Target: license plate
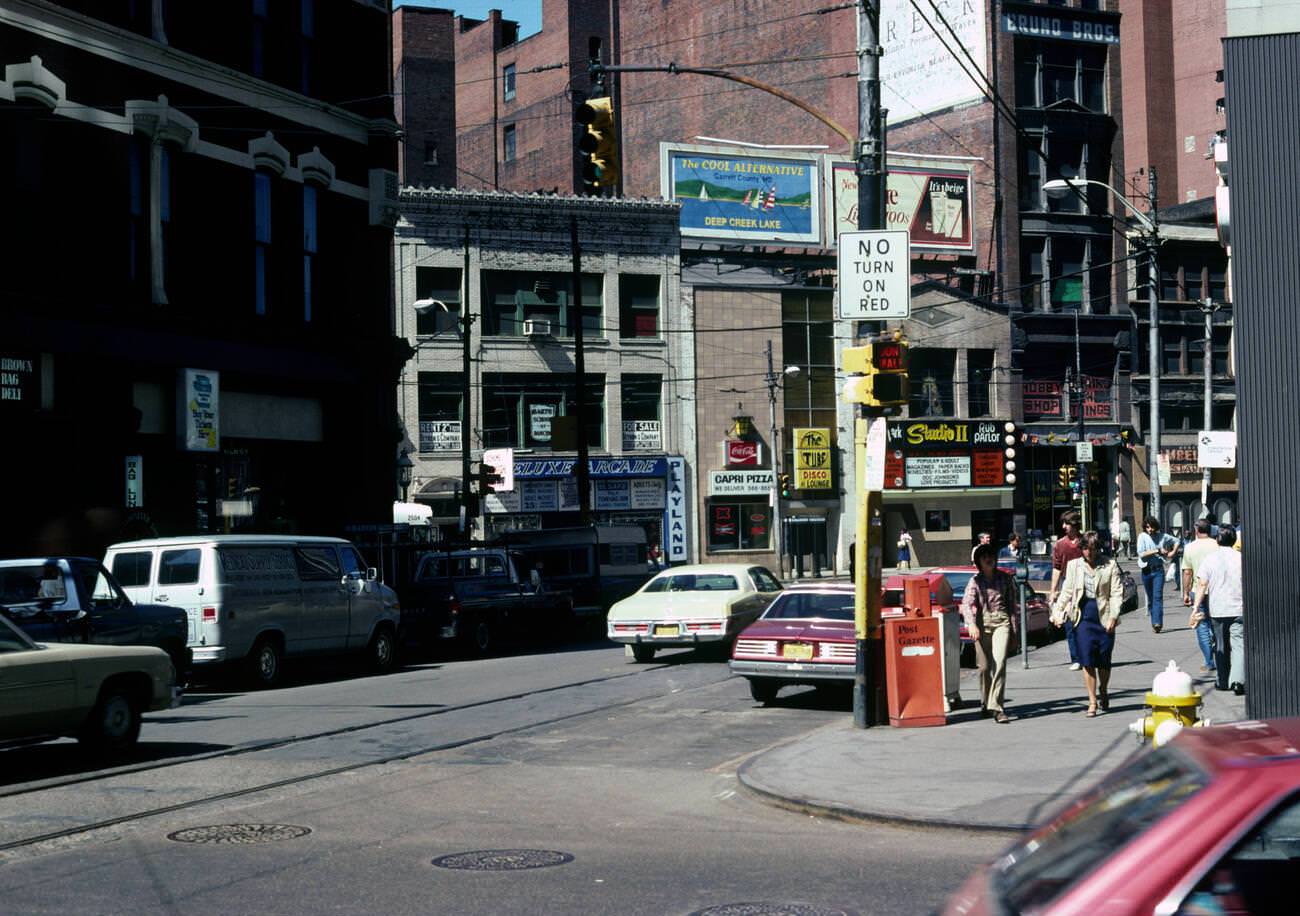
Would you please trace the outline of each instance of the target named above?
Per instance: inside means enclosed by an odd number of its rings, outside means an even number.
[[[814,648],[812,644],[785,644],[783,647],[783,657],[790,659],[800,659],[807,660],[813,658],[813,650]]]
[[[656,636],[676,636],[680,634],[679,625],[655,625],[653,635]]]

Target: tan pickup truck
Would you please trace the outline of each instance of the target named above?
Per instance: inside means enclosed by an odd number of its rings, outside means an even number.
[[[34,642],[18,628],[0,617],[0,745],[73,735],[85,746],[100,753],[115,753],[129,749],[137,742],[143,713],[179,706],[180,693],[171,659],[159,648]]]

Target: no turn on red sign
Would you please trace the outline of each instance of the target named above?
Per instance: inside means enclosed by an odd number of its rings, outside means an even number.
[[[842,319],[880,320],[885,319],[904,319],[910,317],[910,249],[908,232],[896,230],[873,230],[841,233],[838,239],[838,317]]]

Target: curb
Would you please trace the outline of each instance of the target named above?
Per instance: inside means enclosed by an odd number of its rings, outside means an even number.
[[[737,783],[749,794],[768,805],[797,813],[829,818],[850,823],[867,824],[880,824],[889,826],[1005,835],[1009,837],[1018,835],[1033,825],[1026,823],[1011,824],[959,822],[939,817],[919,818],[881,812],[873,812],[853,808],[840,804],[780,794],[762,785],[747,772],[756,760],[750,759],[737,769]]]

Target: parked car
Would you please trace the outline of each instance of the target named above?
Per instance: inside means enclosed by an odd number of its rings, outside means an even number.
[[[111,545],[104,562],[132,601],[177,607],[187,615],[194,668],[239,663],[254,686],[270,686],[280,678],[285,657],[348,651],[365,652],[374,670],[387,671],[397,664],[397,630],[401,613],[395,591],[382,584],[352,544],[339,538],[256,535],[219,535],[149,539]]]
[[[4,618],[0,618],[0,745],[75,735],[86,747],[102,752],[121,752],[137,742],[143,712],[172,708],[180,704],[180,692],[170,657],[158,647],[36,643],[27,634]]]
[[[634,593],[649,580],[654,571],[648,567],[648,550],[645,529],[639,525],[601,525],[581,528],[532,530],[505,533],[502,537],[508,549],[523,554],[523,569],[541,568],[547,589],[568,592],[572,597],[575,615],[596,625],[603,632],[605,612],[616,602]]]
[[[743,630],[736,639],[729,665],[732,673],[747,678],[754,701],[765,703],[773,701],[783,685],[810,684],[815,686],[846,685],[852,682],[856,657],[853,586],[845,583],[795,585],[781,592],[758,619]]]
[[[1050,623],[1050,606],[1045,595],[1028,588],[1026,592],[1027,628],[1026,637],[1030,643],[1040,645],[1052,642],[1061,632]],[[933,569],[929,572],[943,575],[951,589],[955,604],[959,607],[969,581],[978,571],[976,566],[954,566]],[[962,652],[963,664],[974,665],[974,642],[963,621],[960,627],[960,633],[963,645]],[[1007,573],[1015,574],[1009,566],[1003,565],[998,567]]]
[[[525,565],[524,554],[499,548],[474,548],[428,553],[419,560],[412,581],[399,585],[403,640],[428,648],[442,641],[454,642],[464,654],[485,655],[494,649],[500,639],[525,635],[540,636],[570,632],[574,620],[572,596],[567,590],[551,590],[541,572]]]
[[[944,912],[953,916],[981,916],[1004,913],[1069,914],[1278,914],[1295,912],[1295,879],[1300,861],[1300,718],[1185,729],[1170,744],[1126,760],[1119,768],[1014,843],[992,863],[976,872],[947,902]]]
[[[0,560],[0,613],[5,614],[35,640],[46,642],[82,642],[113,645],[152,645],[167,651],[182,683],[190,668],[191,658],[189,620],[183,610],[162,605],[134,604],[107,570],[97,561],[89,558],[60,556],[52,557]]]
[[[608,612],[608,639],[630,646],[637,662],[649,662],[659,648],[721,644],[728,646],[746,626],[757,619],[782,590],[781,582],[765,567],[739,564],[705,564],[674,567],[659,573],[634,594],[616,603]]]

